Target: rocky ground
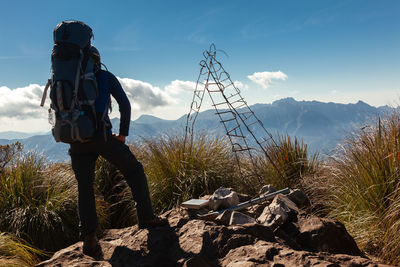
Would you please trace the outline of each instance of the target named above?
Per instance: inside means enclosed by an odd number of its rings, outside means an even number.
[[[38,265],[42,267],[47,266],[201,266],[276,266],[385,266],[365,257],[359,249],[353,239],[340,222],[330,219],[317,217],[307,213],[304,209],[308,202],[295,196],[299,194],[292,192],[289,197],[278,195],[271,201],[255,205],[240,212],[226,212],[212,220],[203,220],[198,218],[194,212],[185,209],[179,208],[166,212],[162,216],[168,219],[169,226],[147,229],[139,229],[135,226],[129,228],[108,230],[100,241],[103,253],[103,257],[96,259],[82,254],[82,242],[77,243],[54,254],[52,258]],[[237,198],[242,202],[246,200],[246,196],[239,195]]]

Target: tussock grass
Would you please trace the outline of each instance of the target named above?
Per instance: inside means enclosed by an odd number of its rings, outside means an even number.
[[[47,164],[43,157],[34,152],[22,152],[22,147],[14,146],[15,152],[11,158],[7,158],[7,163],[0,173],[0,231],[13,233],[18,237],[26,240],[33,244],[34,246],[47,251],[56,251],[77,241],[79,237],[78,230],[77,199],[77,183],[70,165],[58,163],[56,164]],[[104,204],[99,197],[96,204],[100,223],[100,228],[105,222]],[[9,152],[0,155],[9,155]],[[5,162],[5,160],[0,159],[0,162]]]
[[[119,170],[102,157],[100,157],[96,163],[95,187],[98,198],[103,200],[105,204],[104,214],[107,219],[102,224],[112,228],[121,228],[130,226],[136,223],[136,210],[134,201],[133,201],[130,189]]]
[[[134,149],[145,168],[148,179],[153,205],[156,211],[163,211],[171,208],[181,202],[191,198],[197,198],[202,195],[211,194],[218,188],[222,186],[229,187],[236,187],[238,180],[238,174],[230,147],[227,140],[219,137],[211,137],[203,134],[194,137],[193,142],[184,145],[184,136],[165,136],[155,139],[148,139]]]
[[[379,256],[393,263],[400,263],[400,216],[399,212],[400,202],[399,190],[400,174],[400,113],[393,113],[381,121],[377,121],[375,125],[361,130],[348,137],[331,158],[325,170],[325,174],[312,182],[309,181],[308,188],[314,192],[313,200],[326,207],[329,214],[343,222],[348,230],[353,236],[362,250]]]
[[[16,156],[20,156],[23,148],[22,144],[18,142],[16,142],[16,143],[4,145],[0,145],[0,173],[4,173],[6,169],[6,168],[12,161]]]
[[[381,227],[386,230],[383,236],[383,246],[381,256],[386,261],[396,265],[400,265],[400,203],[400,183],[398,180],[396,189],[390,198],[390,204],[383,219]]]
[[[0,174],[0,211],[2,215],[0,218],[0,226],[2,231],[11,232],[17,236],[31,241],[36,246],[48,250],[58,249],[71,242],[76,239],[77,228],[76,226],[78,222],[76,211],[76,185],[70,167],[64,164],[55,164],[47,167],[42,157],[33,152],[29,152],[22,155],[22,157],[16,158],[6,171]]]
[[[258,155],[256,159],[256,167],[248,165],[247,166],[253,169],[251,171],[255,172],[262,177],[262,184],[271,184],[280,189],[287,187],[293,188],[297,188],[301,187],[303,177],[313,175],[318,170],[319,166],[318,154],[310,155],[306,144],[301,141],[296,137],[292,138],[288,135],[280,136],[278,135],[276,139],[276,145],[270,145],[265,148],[269,156],[273,163],[263,154]]]
[[[9,234],[0,233],[0,267],[26,267],[33,266],[40,261],[37,255],[45,255],[44,252],[31,246],[21,239]]]

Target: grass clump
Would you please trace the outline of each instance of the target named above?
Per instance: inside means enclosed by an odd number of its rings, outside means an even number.
[[[400,114],[395,113],[382,120],[377,121],[375,126],[368,127],[355,133],[344,141],[344,143],[331,159],[326,170],[325,178],[321,177],[311,185],[317,193],[313,199],[321,202],[328,207],[329,215],[338,219],[344,223],[359,245],[365,251],[377,255],[394,263],[400,263],[400,231],[399,218],[400,196],[399,192],[400,180]]]
[[[132,198],[131,191],[122,174],[116,167],[100,156],[96,163],[96,171],[95,182],[94,182],[96,193],[102,200],[105,204],[105,209],[104,211],[107,215],[107,220],[104,224],[111,228],[122,228],[130,226],[136,223],[136,211],[135,204]]]
[[[23,240],[12,235],[4,233],[0,233],[0,267],[26,267],[33,266],[40,262],[40,260],[37,255],[45,255],[44,252],[33,247],[28,244]]]
[[[383,245],[382,250],[380,256],[386,261],[396,265],[400,265],[400,203],[400,183],[398,180],[396,189],[390,198],[390,204],[387,209],[381,225],[382,228],[386,230],[383,235]]]
[[[18,238],[26,240],[34,246],[46,251],[53,252],[78,241],[79,236],[77,206],[78,193],[76,180],[70,164],[56,163],[47,163],[45,158],[34,152],[24,152],[21,144],[17,143],[0,147],[0,231],[14,234]],[[104,229],[109,225],[107,204],[97,189],[96,204],[100,231]]]
[[[143,144],[136,146],[137,155],[144,165],[148,179],[153,205],[156,211],[164,211],[171,208],[181,202],[191,198],[197,198],[202,195],[207,194],[211,194],[218,188],[222,186],[229,187],[235,187],[237,182],[238,174],[231,151],[231,148],[227,140],[217,137],[211,137],[204,134],[193,137],[193,142],[185,145],[184,136],[166,136],[156,139],[150,139],[144,140]]]
[[[255,160],[255,166],[250,166],[252,172],[261,177],[261,184],[271,184],[280,189],[287,187],[293,188],[297,188],[301,187],[303,177],[313,175],[318,170],[319,166],[318,154],[309,155],[307,144],[304,143],[296,137],[292,138],[287,135],[283,136],[277,136],[276,141],[276,145],[270,145],[265,148],[270,158],[267,158],[264,153],[258,155]]]
[[[70,168],[64,164],[55,164],[50,166],[46,166],[44,159],[31,151],[18,156],[14,156],[8,167],[0,174],[0,212],[2,215],[0,218],[0,227],[1,231],[14,233],[17,237],[21,237],[30,241],[36,246],[46,250],[56,250],[75,240],[77,235],[77,227],[78,221],[76,211],[76,185]]]

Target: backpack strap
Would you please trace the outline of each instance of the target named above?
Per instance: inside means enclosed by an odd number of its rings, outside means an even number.
[[[57,81],[56,90],[56,95],[58,107],[60,111],[65,111],[64,102],[63,104],[62,87],[62,83],[61,81]],[[72,101],[71,105],[73,105],[72,103],[75,101]]]
[[[84,100],[79,100],[79,105],[86,105],[90,107],[92,111],[93,114],[96,115],[95,104],[96,99],[99,95],[99,91],[96,77],[94,73],[94,61],[92,57],[88,57],[88,58],[84,63],[85,69],[85,73],[81,74],[80,78],[82,82],[83,81],[91,81],[95,88],[95,91],[96,97],[95,97],[90,93],[86,90],[85,89],[81,92],[84,96]],[[95,115],[94,117],[96,128],[97,131],[98,119]]]
[[[75,132],[70,134],[76,138],[79,142],[84,142],[86,141],[82,139],[80,135],[78,126],[78,122],[77,122],[80,115],[80,114],[81,113],[77,112],[73,114],[72,123],[71,121],[72,126],[76,126],[71,128],[72,133],[74,128]]]
[[[79,59],[77,65],[77,69],[75,81],[75,86],[74,91],[73,100],[71,104],[70,110],[72,110],[74,108],[78,98],[78,91],[80,82],[82,65],[83,56],[83,52],[81,48],[80,50],[80,54]]]
[[[48,80],[44,89],[43,96],[42,94],[42,99],[40,105],[42,107],[43,107],[47,96],[47,92],[51,84],[51,79],[48,79]]]

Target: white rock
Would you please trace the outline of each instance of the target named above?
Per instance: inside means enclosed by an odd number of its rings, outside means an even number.
[[[289,199],[286,196],[279,194],[274,199],[270,205],[265,207],[262,213],[257,220],[261,223],[267,226],[272,228],[276,228],[285,223],[288,219],[290,215],[297,215],[299,211],[296,205]]]
[[[253,218],[242,213],[237,211],[233,211],[231,215],[231,216],[230,220],[229,225],[238,225],[252,223],[256,223],[256,220]]]
[[[238,205],[239,203],[239,198],[236,192],[228,188],[224,188],[220,187],[222,188],[217,189],[214,193],[210,198],[209,208],[213,210],[224,209],[222,208],[227,208]]]

